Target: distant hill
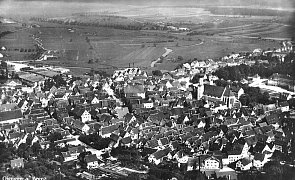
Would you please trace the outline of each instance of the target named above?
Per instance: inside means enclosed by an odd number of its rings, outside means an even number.
[[[294,0],[187,0],[183,1],[175,0],[148,0],[150,1],[144,0],[45,0],[42,2],[46,1],[73,2],[97,2],[97,3],[101,2],[108,3],[108,2],[115,3],[130,3],[147,4],[156,2],[157,3],[162,5],[171,3],[174,4],[181,4],[185,5],[186,4],[192,4],[196,5],[201,3],[203,4],[220,5],[233,6],[237,5],[244,6],[259,5],[264,6],[281,7],[285,7],[289,8],[293,6],[290,5],[294,5],[295,8],[295,4]],[[19,1],[40,1],[38,0],[16,0]]]

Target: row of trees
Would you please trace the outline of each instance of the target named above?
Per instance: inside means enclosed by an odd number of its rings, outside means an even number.
[[[111,141],[111,139],[109,138],[104,138],[99,135],[100,134],[94,133],[93,134],[87,135],[81,135],[79,136],[79,140],[88,145],[89,145],[94,148],[98,150],[100,150],[104,149],[108,147]]]
[[[57,87],[58,88],[64,86],[66,86],[67,83],[66,82],[61,75],[56,75],[52,78],[54,79],[49,79],[45,80],[43,89],[46,91],[50,90],[53,86]]]
[[[0,39],[5,36],[12,33],[11,31],[3,31],[5,32],[1,32],[0,35]]]

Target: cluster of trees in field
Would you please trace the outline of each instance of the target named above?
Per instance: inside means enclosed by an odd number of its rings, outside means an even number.
[[[275,100],[270,98],[270,96],[268,92],[264,92],[262,93],[258,87],[251,87],[245,86],[243,88],[245,92],[246,93],[242,95],[239,100],[243,106],[253,106],[257,103],[262,104],[266,104],[275,103]]]
[[[289,75],[294,78],[295,78],[295,70],[294,72],[295,66],[295,62],[291,62],[289,63],[285,63],[277,64],[273,66],[266,66],[262,64],[258,64],[256,65],[250,66],[243,64],[242,64],[238,66],[228,66],[220,68],[213,73],[221,79],[235,81],[239,81],[244,78],[246,79],[250,76],[254,76],[256,74],[264,78],[268,78],[270,76],[275,73],[277,73],[285,75]]]
[[[99,135],[96,132],[95,134],[85,135],[81,135],[79,136],[79,140],[88,145],[98,150],[100,150],[104,149],[108,147],[111,141],[111,139],[109,138],[103,138]]]

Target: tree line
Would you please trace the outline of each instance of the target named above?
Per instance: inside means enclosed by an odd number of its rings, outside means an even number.
[[[285,75],[289,75],[293,78],[295,78],[295,70],[294,72],[295,66],[295,62],[290,62],[292,63],[286,63],[278,64],[274,66],[266,66],[262,64],[258,64],[251,66],[245,65],[247,64],[242,64],[238,66],[228,66],[220,68],[213,73],[213,74],[217,76],[221,79],[235,81],[239,81],[243,79],[243,78],[247,79],[249,76],[253,76],[257,74],[263,78],[267,78],[271,76],[272,74],[277,73]]]

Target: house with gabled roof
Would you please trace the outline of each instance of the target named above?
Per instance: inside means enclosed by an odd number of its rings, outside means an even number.
[[[69,147],[67,152],[62,152],[62,155],[64,159],[64,162],[72,161],[73,160],[77,160],[78,157],[80,153],[85,152],[85,147],[83,146],[76,146],[74,147]]]
[[[282,112],[288,112],[290,110],[289,107],[289,103],[286,101],[282,101],[284,102],[279,102],[278,104],[278,108],[281,109]]]
[[[228,162],[231,163],[243,158],[243,156],[242,149],[236,149],[238,150],[229,151],[228,154]]]
[[[131,136],[127,136],[129,137],[125,137],[121,139],[121,144],[127,147],[130,147],[132,142],[132,140]]]
[[[21,139],[21,137],[22,139],[25,134],[22,132],[12,132],[14,133],[9,133],[8,136],[8,140],[14,144],[16,141]]]
[[[98,98],[99,97],[94,96],[91,101],[91,104],[99,104],[100,102]]]
[[[221,169],[223,168],[222,159],[221,157],[217,156],[209,156],[211,157],[206,157],[208,158],[204,159],[204,169]]]
[[[117,124],[115,125],[105,126],[101,127],[101,130],[99,132],[100,136],[105,137],[110,137],[110,136],[114,131],[118,129],[118,125]]]
[[[162,137],[164,138],[160,138],[158,141],[159,146],[165,147],[165,146],[169,145],[169,141],[167,137]]]
[[[147,121],[149,121],[153,123],[158,124],[162,121],[161,120],[165,118],[165,115],[161,112],[157,112],[159,113],[151,114],[150,115],[147,119]]]
[[[126,116],[129,112],[128,107],[116,107],[115,110],[116,114],[119,119],[124,118],[124,116]],[[127,122],[129,122],[128,120]],[[126,120],[126,117],[125,118]]]
[[[61,152],[64,162],[72,161],[78,159],[76,158],[73,156],[72,157],[69,151],[66,152]]]
[[[136,117],[132,114],[130,113],[128,113],[123,116],[125,118],[125,122],[130,123],[134,122],[135,120],[136,122]]]
[[[91,115],[88,110],[85,109],[83,113],[81,115],[81,121],[84,123],[91,121]]]
[[[157,165],[161,163],[162,162],[164,157],[166,157],[171,150],[169,147],[168,148],[162,149],[157,151],[150,155],[148,159],[150,163],[153,163]]]
[[[287,150],[287,143],[281,140],[275,140],[274,142],[273,140],[275,150],[281,151],[282,152],[286,152]]]
[[[277,113],[274,113],[267,115],[265,118],[268,124],[275,124],[280,122],[279,115]]]
[[[74,117],[72,116],[68,117],[64,117],[62,121],[65,125],[70,126],[72,126],[74,121],[75,121]]]
[[[19,168],[24,168],[24,159],[22,158],[18,158],[20,159],[14,159],[10,161],[10,165],[12,169]]]
[[[71,127],[73,127],[79,131],[84,133],[87,134],[88,134],[88,132],[90,129],[88,125],[79,120],[75,120],[73,123],[73,126]]]
[[[91,111],[88,111],[85,107],[81,106],[77,106],[73,111],[74,115],[76,119],[81,119],[81,121],[85,123],[86,122],[91,121],[91,114],[89,112]]]
[[[249,146],[254,146],[257,142],[258,140],[256,136],[248,136],[250,137],[246,137],[244,138],[246,142],[248,145]]]
[[[94,169],[98,167],[99,166],[98,161],[98,159],[96,155],[94,154],[89,155],[85,156],[85,161],[87,164],[87,168],[90,169]]]
[[[100,130],[102,125],[98,122],[93,122],[95,123],[89,123],[88,125],[90,129],[89,130],[90,135],[92,133],[100,132],[98,131]]]
[[[259,153],[255,153],[254,155],[253,164],[255,167],[259,169],[263,167],[265,163],[269,161],[269,160],[265,158],[265,154]]]
[[[17,110],[4,111],[0,112],[0,124],[9,123],[19,122],[19,119],[20,121],[23,117],[23,115],[20,109],[15,109]]]
[[[248,158],[245,158],[238,160],[236,164],[236,168],[239,168],[244,171],[249,170],[250,170],[250,169],[253,165],[252,161]]]
[[[148,141],[147,141],[145,146],[149,148],[156,149],[158,148],[158,141],[156,139],[152,139]]]
[[[276,104],[267,104],[269,105],[264,105],[262,106],[264,113],[265,113],[276,110],[277,109]]]

